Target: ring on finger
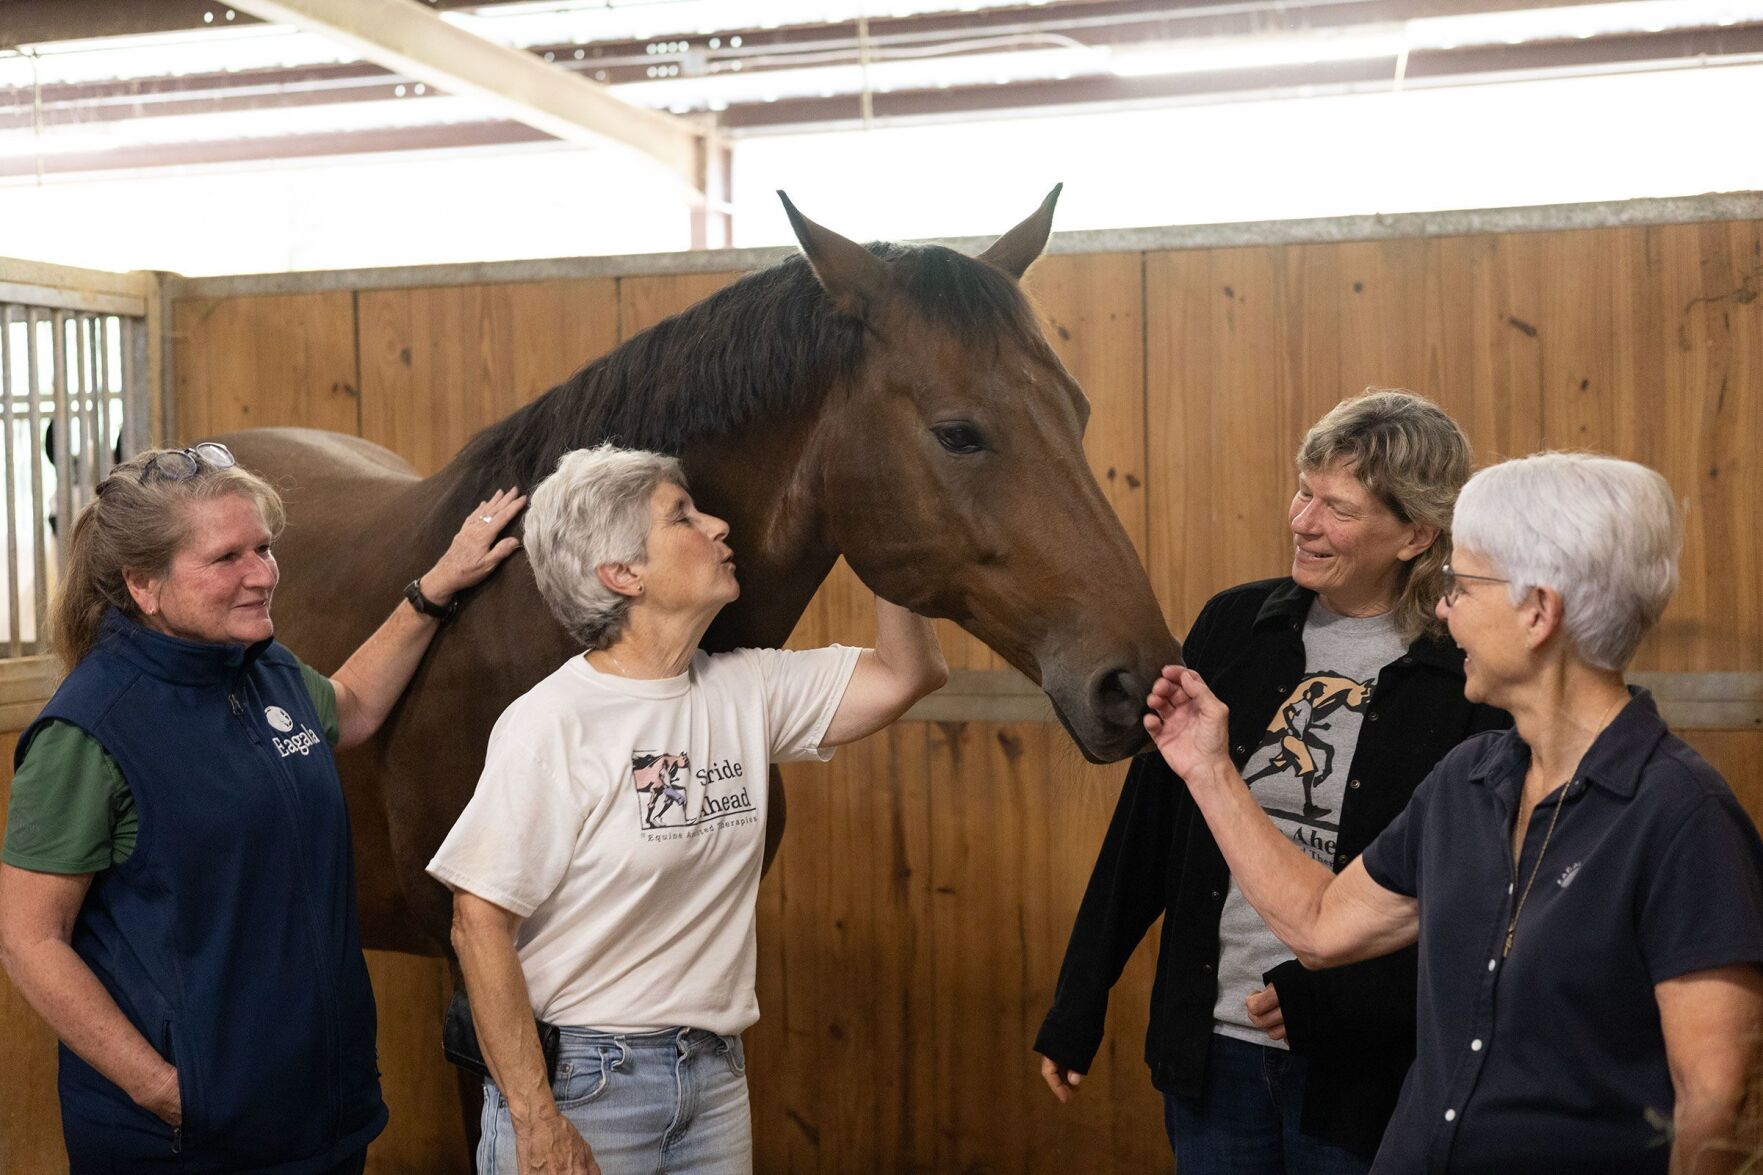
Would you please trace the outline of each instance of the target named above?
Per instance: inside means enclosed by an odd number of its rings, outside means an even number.
[[[493,516],[489,514],[479,515],[479,520],[485,524],[489,524],[493,523]]]

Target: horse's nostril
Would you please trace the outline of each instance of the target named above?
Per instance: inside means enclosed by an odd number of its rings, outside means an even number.
[[[1092,701],[1097,715],[1116,726],[1135,725],[1143,708],[1144,691],[1137,688],[1130,672],[1123,669],[1102,670],[1093,680]]]

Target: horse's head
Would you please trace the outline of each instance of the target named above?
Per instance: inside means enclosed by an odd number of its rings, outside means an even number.
[[[823,481],[819,489],[834,537],[851,567],[876,593],[926,615],[952,618],[1043,687],[1080,749],[1095,762],[1117,759],[1141,746],[1143,701],[1161,666],[1180,658],[1138,557],[1085,461],[1082,440],[1090,409],[1087,399],[1046,341],[1016,283],[1046,245],[1057,187],[1038,210],[975,259],[935,246],[865,248],[806,219],[784,198],[795,232],[821,285],[840,311],[865,325],[864,355],[843,391],[854,410],[825,413],[816,443]]]

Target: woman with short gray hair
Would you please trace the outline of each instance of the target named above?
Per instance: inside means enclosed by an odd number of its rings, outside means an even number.
[[[1338,877],[1296,852],[1249,803],[1224,750],[1226,710],[1196,672],[1170,666],[1153,691],[1147,725],[1166,760],[1180,772],[1251,903],[1305,962],[1331,967],[1418,944],[1421,958],[1417,1055],[1375,1169],[1651,1172],[1700,1170],[1730,1132],[1763,1023],[1763,841],[1719,774],[1667,728],[1646,690],[1624,685],[1623,670],[1676,587],[1681,522],[1669,488],[1659,474],[1627,460],[1553,452],[1495,466],[1470,479],[1457,504],[1456,550],[1437,609],[1466,653],[1466,695],[1510,710],[1516,729],[1471,739],[1441,762],[1398,818]]]
[[[604,648],[622,631],[634,598],[601,582],[594,570],[602,564],[634,563],[642,560],[649,528],[649,500],[657,487],[669,483],[685,486],[685,474],[676,458],[648,451],[618,449],[608,445],[567,456],[537,494],[527,516],[525,541],[540,591],[561,624],[587,649]]]
[[[674,458],[608,446],[569,453],[532,497],[524,538],[539,588],[554,615],[586,649],[510,706],[495,726],[477,791],[428,868],[455,891],[454,939],[488,1073],[478,1165],[481,1172],[751,1171],[751,1131],[741,1032],[755,1021],[755,918],[772,762],[830,759],[833,748],[879,730],[944,681],[948,673],[928,622],[878,598],[876,648],[744,649],[710,656],[697,647],[714,617],[740,594],[726,523],[697,509]]]

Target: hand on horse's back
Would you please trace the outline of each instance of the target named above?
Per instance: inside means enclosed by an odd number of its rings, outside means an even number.
[[[528,500],[516,487],[498,491],[489,499],[479,503],[464,521],[445,552],[433,568],[421,577],[422,589],[426,597],[438,604],[446,604],[457,592],[476,586],[522,545],[517,537],[496,538],[525,506]]]

